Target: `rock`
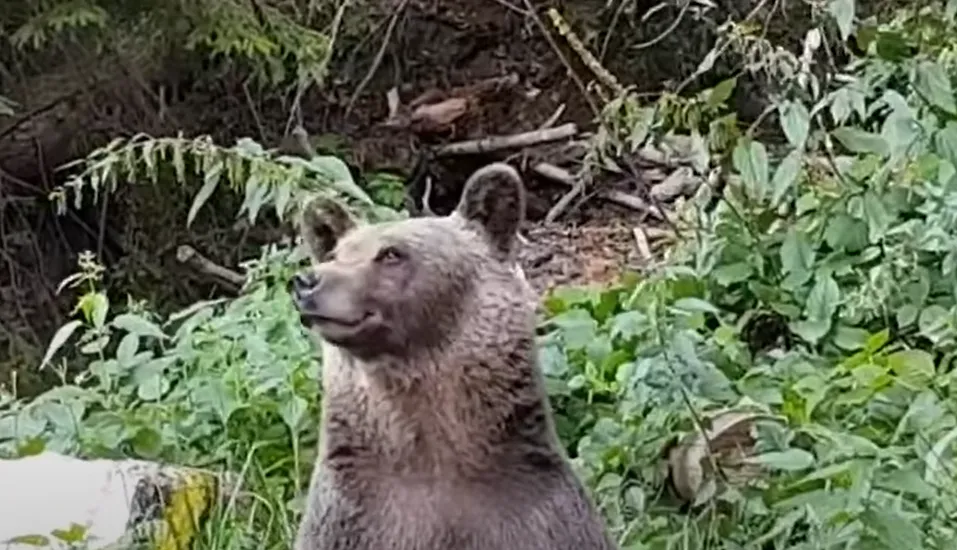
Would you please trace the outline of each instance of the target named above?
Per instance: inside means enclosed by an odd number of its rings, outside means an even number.
[[[676,169],[660,183],[654,185],[649,192],[652,197],[659,201],[665,202],[669,202],[677,197],[686,193],[696,187],[692,169],[689,167],[683,166]]]
[[[137,546],[146,543],[164,550],[185,550],[191,546],[199,524],[216,500],[221,483],[213,473],[137,460],[84,460],[48,452],[24,458],[0,461],[0,550],[30,550],[65,547],[67,542],[85,542],[88,550]]]

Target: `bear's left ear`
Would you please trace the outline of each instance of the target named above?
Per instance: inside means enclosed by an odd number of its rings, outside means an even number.
[[[304,206],[301,212],[299,222],[299,229],[305,245],[313,261],[321,263],[343,235],[356,227],[357,223],[355,219],[343,205],[334,199],[320,196],[309,200]]]
[[[495,252],[503,259],[509,258],[517,237],[517,232],[524,220],[526,208],[526,193],[523,181],[517,171],[506,163],[497,162],[482,167],[470,176],[465,184],[460,201],[456,209],[457,214],[481,227]]]

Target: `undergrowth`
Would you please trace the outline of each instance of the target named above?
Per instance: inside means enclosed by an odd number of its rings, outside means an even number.
[[[764,143],[749,133],[707,132],[716,121],[726,129],[725,89],[713,90],[682,105],[705,104],[701,117],[667,111],[659,102],[633,118],[624,151],[684,126],[702,145],[702,154],[724,156],[733,169],[724,188],[702,187],[674,219],[679,241],[661,260],[611,288],[562,288],[544,298],[539,354],[563,441],[623,549],[950,549],[957,534],[957,477],[952,459],[957,430],[957,368],[957,104],[954,99],[956,2],[903,11],[887,22],[859,24],[853,37],[863,54],[842,70],[798,73],[774,104],[784,144]],[[238,473],[246,499],[224,501],[204,527],[200,548],[289,548],[302,507],[302,497],[316,450],[318,363],[286,291],[287,280],[303,259],[295,247],[276,245],[247,265],[247,282],[240,297],[199,303],[163,318],[139,302],[112,303],[97,284],[102,270],[87,256],[68,283],[81,291],[74,318],[55,335],[42,367],[60,371],[63,384],[28,402],[9,392],[0,398],[0,453],[21,457],[46,449],[87,457],[139,457]],[[262,207],[295,208],[297,194],[249,177],[259,151],[216,149],[223,159],[238,155],[231,177],[246,194],[251,217]],[[278,164],[275,180],[313,191],[335,180],[351,181],[331,159],[309,167]],[[133,143],[117,144],[89,161],[75,189],[88,189],[97,170],[119,165]],[[853,2],[837,0],[829,8],[843,37],[853,24]],[[200,154],[183,142],[168,140],[165,154]],[[85,366],[77,377],[62,357]],[[199,163],[210,188],[210,168]],[[197,194],[200,206],[211,191]]]

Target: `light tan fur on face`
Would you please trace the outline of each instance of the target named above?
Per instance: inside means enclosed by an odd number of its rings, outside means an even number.
[[[582,486],[571,471],[556,436],[536,360],[534,296],[526,280],[514,270],[515,234],[524,214],[524,189],[515,170],[495,163],[477,172],[467,183],[458,209],[451,216],[366,225],[351,222],[337,207],[318,202],[304,217],[303,232],[314,259],[312,275],[298,282],[296,297],[301,311],[352,318],[373,311],[366,326],[343,338],[341,329],[318,323],[314,331],[323,343],[323,411],[320,456],[312,482],[307,513],[297,539],[297,550],[394,548],[398,550],[546,550],[608,550],[613,548]],[[387,246],[404,251],[401,262],[381,260]]]

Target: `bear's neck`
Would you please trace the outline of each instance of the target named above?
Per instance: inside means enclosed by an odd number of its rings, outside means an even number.
[[[507,470],[518,472],[524,463],[539,469],[546,461],[558,465],[558,443],[537,364],[533,323],[505,334],[500,324],[483,335],[482,327],[469,326],[471,338],[461,338],[446,350],[409,359],[381,359],[373,362],[360,360],[334,348],[326,350],[323,418],[322,455],[327,467],[367,471],[396,476],[479,477]]]

